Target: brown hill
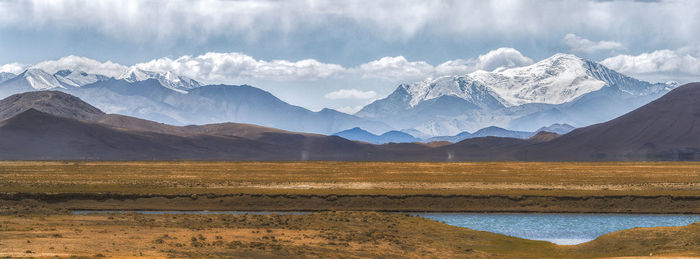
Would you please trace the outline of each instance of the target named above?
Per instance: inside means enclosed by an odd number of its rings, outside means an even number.
[[[177,136],[146,132],[137,132],[114,129],[104,125],[75,119],[57,116],[39,111],[32,108],[0,123],[0,155],[3,159],[14,160],[30,160],[84,159],[129,160],[171,159],[210,159],[223,158],[222,154],[227,154],[227,158],[242,159],[250,159],[254,157],[266,157],[266,151],[272,148],[253,141],[241,138],[221,138],[204,136],[196,138],[188,138]]]
[[[271,143],[232,136],[225,137],[221,136],[205,135],[182,136],[112,128],[107,125],[70,118],[56,116],[33,109],[29,109],[9,119],[0,122],[0,157],[5,160],[71,160],[75,159],[96,160],[233,160],[358,160],[362,159],[362,150],[370,146],[360,144],[337,137],[308,138],[302,135],[286,134],[278,135],[279,142]]]
[[[559,134],[551,132],[544,131],[540,131],[535,135],[527,139],[531,142],[536,143],[548,142],[560,136]]]
[[[292,132],[249,124],[235,123],[226,123],[202,125],[194,125],[181,127],[117,114],[108,114],[72,95],[58,91],[37,91],[13,95],[0,101],[0,121],[10,118],[23,112],[32,109],[56,116],[83,120],[111,126],[115,128],[158,133],[183,136],[196,135],[208,135],[238,137],[253,139],[263,137],[265,133],[296,134],[308,136],[323,137],[323,135]]]
[[[62,92],[56,91],[37,91],[35,92],[28,92],[20,94],[16,94],[0,100],[0,121],[10,118],[23,112],[31,109],[63,117],[92,121],[96,121],[103,117],[105,113],[93,106],[84,102],[78,98]]]
[[[517,160],[564,160],[568,161],[589,160],[700,160],[700,83],[692,83],[678,87],[662,97],[650,103],[622,116],[607,122],[576,129],[569,133],[545,143],[523,149],[516,154]]]

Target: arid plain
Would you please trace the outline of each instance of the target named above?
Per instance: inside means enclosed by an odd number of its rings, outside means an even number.
[[[700,235],[697,226],[636,229],[608,234],[594,241],[574,246],[558,246],[547,242],[533,241],[467,229],[393,212],[562,212],[585,213],[700,213],[700,163],[682,162],[537,163],[519,162],[450,163],[287,162],[0,162],[0,240],[0,256],[163,256],[178,257],[235,255],[262,257],[297,256],[328,257],[401,257],[406,255],[432,257],[591,257],[660,255],[679,256],[700,256]],[[315,213],[299,215],[176,215],[106,214],[72,215],[69,210],[196,210],[229,211],[310,211]]]

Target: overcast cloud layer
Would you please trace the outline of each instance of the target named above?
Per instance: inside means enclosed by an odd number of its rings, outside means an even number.
[[[287,1],[257,0],[224,1],[110,0],[101,1],[85,0],[5,0],[0,3],[0,24],[4,27],[79,29],[93,30],[116,38],[140,41],[186,39],[204,39],[220,36],[238,37],[244,35],[253,40],[266,33],[286,34],[331,26],[340,23],[347,23],[389,40],[407,40],[427,30],[436,34],[489,34],[508,33],[516,35],[544,35],[558,32],[563,35],[572,31],[597,32],[601,36],[612,32],[640,36],[656,32],[676,38],[678,42],[697,38],[692,29],[697,27],[698,2],[693,0],[659,1],[611,1],[547,0],[514,1],[510,0],[488,1],[426,1],[410,0],[397,4],[390,0],[328,1],[291,0]]]

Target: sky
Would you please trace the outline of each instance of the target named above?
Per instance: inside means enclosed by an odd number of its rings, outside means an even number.
[[[691,0],[663,1],[508,0],[488,1],[415,1],[369,0],[341,1],[289,0],[251,1],[103,0],[0,0],[0,72],[19,73],[29,67],[39,67],[47,71],[68,68],[116,76],[130,66],[156,71],[172,71],[206,83],[247,84],[269,91],[284,101],[314,110],[326,107],[352,113],[368,103],[388,95],[400,84],[445,75],[458,75],[480,70],[529,65],[557,53],[569,53],[601,63],[619,72],[641,79],[654,82],[677,81],[682,83],[700,80],[700,7],[700,1]]]

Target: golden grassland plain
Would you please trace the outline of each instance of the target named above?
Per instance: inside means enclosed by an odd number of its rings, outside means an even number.
[[[109,193],[132,194],[364,194],[405,195],[409,194],[470,195],[586,195],[695,196],[700,195],[700,162],[626,162],[570,163],[504,162],[457,163],[367,162],[73,162],[69,161],[49,162],[8,162],[0,162],[0,193]]]
[[[317,258],[577,258],[643,256],[691,257],[700,255],[700,222],[682,227],[639,228],[606,234],[591,242],[572,246],[564,246],[456,227],[410,215],[372,212],[318,212],[304,215],[196,215],[96,214],[84,215],[36,214],[0,216],[0,256],[17,257],[64,257],[75,256],[98,257],[191,257],[202,258],[225,257],[268,258],[308,257]]]
[[[576,258],[642,256],[700,256],[700,222],[688,226],[633,229],[608,234],[588,243],[572,246],[559,246],[548,242],[527,240],[451,226],[419,217],[377,211],[497,211],[542,212],[700,213],[700,163],[644,162],[640,163],[367,163],[325,162],[15,162],[0,162],[0,257],[127,257],[136,256],[159,257],[239,257],[262,258],[304,257],[327,258],[541,258]],[[67,209],[246,210],[280,210],[319,211],[302,215],[158,215],[102,213],[72,216]]]
[[[700,213],[700,163],[670,162],[542,163],[507,162],[453,163],[327,162],[87,162],[67,161],[45,162],[9,162],[0,162],[0,203],[10,203],[25,200],[38,200],[53,208],[104,210],[108,209],[157,210],[225,210],[310,211],[335,210],[374,211],[564,212],[589,213]]]

